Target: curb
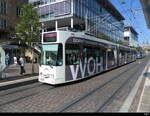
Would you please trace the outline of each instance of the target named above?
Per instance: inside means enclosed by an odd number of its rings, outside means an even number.
[[[20,79],[12,81],[0,83],[0,91],[13,88],[23,86],[37,82],[38,82],[38,76],[33,76],[35,77],[24,78],[26,79]]]

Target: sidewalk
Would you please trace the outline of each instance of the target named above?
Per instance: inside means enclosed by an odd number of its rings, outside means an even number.
[[[25,63],[25,67],[26,73],[24,75],[20,75],[20,66],[18,65],[13,64],[11,65],[7,68],[5,70],[2,74],[4,76],[0,77],[0,90],[2,90],[10,88],[17,86],[22,85],[26,83],[27,84],[29,82],[33,82],[37,81],[39,69],[39,65],[38,64],[34,64],[34,74],[32,74],[32,64],[28,64],[30,63],[26,64]]]
[[[141,96],[139,103],[139,105],[137,111],[138,112],[150,112],[150,65],[146,74],[146,78],[143,90]]]

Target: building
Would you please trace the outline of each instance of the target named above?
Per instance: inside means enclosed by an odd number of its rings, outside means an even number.
[[[28,0],[0,0],[0,39],[1,45],[2,43],[7,41],[7,42],[12,40],[14,37],[14,32],[17,21],[18,22],[20,14],[21,14],[21,8],[23,4],[28,2]]]
[[[23,5],[23,4],[28,3],[28,0],[0,0],[0,45],[2,45],[2,47],[5,51],[6,54],[10,54],[9,55],[11,59],[12,62],[13,56],[17,56],[17,54],[19,55],[20,53],[19,52],[18,41],[15,40],[15,27],[19,20],[19,16],[21,15],[21,9]]]
[[[33,4],[37,9],[38,12],[40,16],[40,22],[44,24],[46,28],[46,31],[50,31],[60,29],[67,29],[69,28],[82,31],[85,31],[96,36],[101,37],[104,35],[116,41],[119,40],[123,40],[124,23],[123,22],[124,18],[119,12],[112,4],[109,0],[29,0],[29,2]]]
[[[126,42],[128,46],[137,47],[138,47],[138,34],[133,27],[129,26],[127,27],[125,27],[124,30],[124,41]]]
[[[140,0],[142,5],[143,10],[145,17],[148,28],[150,28],[150,0]]]

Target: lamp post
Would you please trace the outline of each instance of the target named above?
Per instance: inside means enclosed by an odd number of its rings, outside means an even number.
[[[34,43],[32,42],[31,43],[32,55],[32,74],[34,74],[34,54],[32,46],[33,47],[34,47]],[[31,40],[32,40],[33,28],[31,24]]]
[[[31,49],[32,59],[32,74],[34,74],[34,54],[32,46],[33,48],[33,41],[32,43],[33,34],[32,36],[33,32],[33,26],[32,25],[33,21],[31,19],[29,23],[31,27],[30,28],[31,32],[30,33],[30,37],[31,37],[29,41],[29,45]]]

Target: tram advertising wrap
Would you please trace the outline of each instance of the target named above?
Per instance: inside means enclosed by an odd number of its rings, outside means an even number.
[[[101,45],[95,42],[89,41],[85,41],[84,39],[78,38],[69,38],[66,44],[66,81],[69,81],[76,80],[88,77],[99,73],[103,71],[104,69],[104,57],[103,50]],[[95,46],[92,45],[94,44]]]
[[[78,79],[87,77],[92,75],[97,74],[103,71],[103,58],[101,57],[96,57],[96,59],[93,57],[89,57],[91,58],[85,58],[83,61],[81,60],[79,65],[75,65],[67,66],[66,69],[66,81],[74,80],[78,80]]]
[[[46,32],[42,33],[42,42],[41,57],[41,61],[39,71],[39,81],[43,83],[46,83],[54,85],[72,82],[93,76],[105,71],[110,70],[128,63],[130,63],[136,60],[136,50],[127,46],[122,45],[98,38],[88,34],[79,32],[63,31],[54,31],[52,32]]]

